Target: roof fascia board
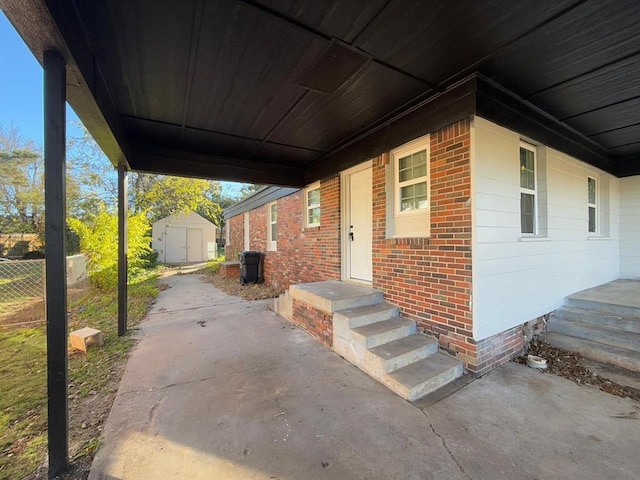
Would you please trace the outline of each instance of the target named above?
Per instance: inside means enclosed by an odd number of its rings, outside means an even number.
[[[299,188],[269,186],[255,193],[232,206],[224,209],[224,220],[228,220],[228,219],[260,207],[284,197],[299,191]]]

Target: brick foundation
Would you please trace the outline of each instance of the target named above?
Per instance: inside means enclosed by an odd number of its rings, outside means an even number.
[[[316,338],[328,347],[332,348],[333,340],[333,314],[319,309],[312,306],[307,303],[301,302],[297,299],[293,299],[292,304],[292,322]]]

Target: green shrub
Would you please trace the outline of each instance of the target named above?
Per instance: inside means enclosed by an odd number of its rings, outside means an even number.
[[[117,285],[118,245],[118,216],[102,210],[91,222],[84,222],[74,218],[68,219],[69,227],[80,236],[81,251],[87,255],[87,263],[89,279],[93,285],[99,288],[109,288]],[[150,232],[151,228],[144,214],[141,213],[128,217],[128,274],[129,278],[137,276],[150,264],[151,242]]]

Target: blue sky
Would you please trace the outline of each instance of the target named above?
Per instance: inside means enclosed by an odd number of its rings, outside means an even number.
[[[43,141],[43,75],[41,66],[17,33],[4,14],[0,12],[0,123],[6,126],[12,123],[17,127],[24,138],[32,140],[42,147]],[[68,135],[76,137],[80,133],[72,124],[78,120],[72,109],[67,107]]]

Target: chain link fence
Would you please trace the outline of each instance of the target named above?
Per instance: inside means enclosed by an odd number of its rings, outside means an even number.
[[[45,296],[45,260],[10,260],[0,261],[0,314],[11,312],[31,300],[43,300]],[[67,283],[69,287],[78,283],[86,278],[86,257],[82,254],[67,257]]]
[[[44,260],[17,260],[15,261],[0,261],[0,313],[6,313],[13,307],[18,304],[37,298],[43,298],[44,293],[45,273]]]

